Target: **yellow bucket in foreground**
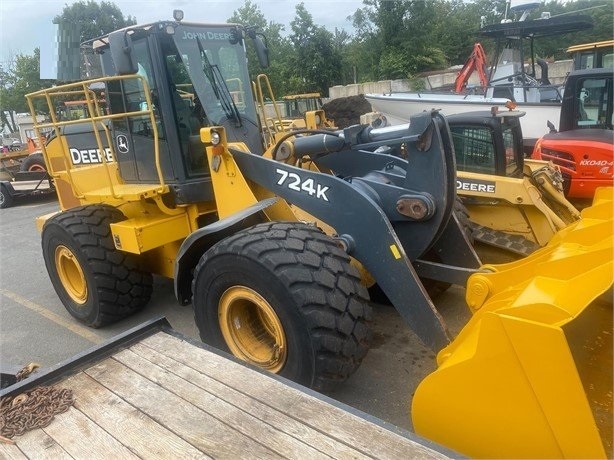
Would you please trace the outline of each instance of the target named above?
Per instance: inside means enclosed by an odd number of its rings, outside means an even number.
[[[493,458],[604,458],[612,456],[612,347],[612,298],[614,241],[613,196],[612,188],[598,189],[592,206],[582,211],[582,219],[557,233],[548,245],[525,259],[508,264],[483,266],[489,272],[472,275],[467,286],[467,302],[474,314],[455,340],[437,355],[438,369],[420,383],[413,398],[412,419],[417,433],[470,457]]]

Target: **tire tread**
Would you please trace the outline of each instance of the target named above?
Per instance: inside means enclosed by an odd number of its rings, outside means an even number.
[[[309,329],[316,360],[312,388],[321,391],[331,390],[338,383],[347,379],[359,366],[369,348],[372,336],[370,322],[372,315],[366,288],[361,284],[358,270],[350,264],[350,258],[332,239],[315,227],[302,223],[266,222],[234,234],[211,248],[201,259],[194,272],[193,291],[200,271],[217,256],[230,253],[248,256],[263,265],[288,288]]]
[[[87,205],[74,208],[56,215],[47,224],[58,225],[72,237],[93,274],[95,286],[87,287],[95,289],[98,295],[98,315],[86,324],[96,328],[115,322],[140,310],[147,304],[151,296],[153,281],[150,273],[139,270],[138,260],[134,255],[116,250],[112,238],[110,224],[125,220],[123,213],[114,207],[106,205]]]

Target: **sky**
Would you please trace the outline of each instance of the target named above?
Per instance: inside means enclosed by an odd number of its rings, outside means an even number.
[[[48,40],[53,40],[52,18],[61,13],[65,5],[75,4],[75,0],[0,0],[0,63],[5,65],[17,54],[31,55],[35,49]],[[243,0],[212,1],[198,0],[110,0],[118,6],[125,16],[134,16],[139,24],[171,19],[174,8],[184,10],[186,21],[197,22],[224,23],[239,8],[244,4]],[[305,6],[312,16],[316,24],[322,25],[332,32],[335,27],[352,32],[352,24],[346,18],[363,5],[361,0],[304,0]],[[286,31],[290,30],[289,24],[295,17],[295,6],[300,0],[253,0],[268,20],[286,25]]]

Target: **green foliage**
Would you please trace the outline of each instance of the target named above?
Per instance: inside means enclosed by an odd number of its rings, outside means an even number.
[[[355,29],[355,35],[344,51],[344,59],[358,68],[359,81],[381,79],[404,78],[408,75],[441,69],[451,65],[463,64],[470,54],[475,42],[480,41],[489,57],[494,53],[494,43],[490,40],[479,40],[478,31],[482,24],[498,23],[503,19],[506,8],[506,0],[363,0],[364,5],[350,16]],[[570,45],[611,39],[613,30],[614,3],[606,0],[547,0],[545,4],[531,13],[530,18],[538,18],[542,12],[547,11],[552,15],[577,13],[592,16],[595,25],[593,29],[571,34],[536,40],[536,52],[540,57],[569,58],[565,51]],[[519,20],[519,15],[508,13],[508,19]]]
[[[558,60],[571,58],[565,51],[570,45],[588,43],[612,39],[614,28],[614,3],[610,1],[580,0],[569,2],[563,2],[555,0],[550,0],[540,7],[536,14],[547,11],[551,16],[576,14],[589,16],[593,20],[594,26],[590,29],[561,36],[547,37],[536,40],[536,53],[543,58],[552,58]]]
[[[287,80],[289,84],[287,92],[296,93],[318,91],[326,96],[329,87],[341,82],[342,66],[342,54],[340,50],[346,38],[341,34],[334,35],[321,26],[316,26],[311,15],[307,10],[303,2],[296,5],[296,17],[290,24],[292,32],[289,38],[293,49],[293,53],[288,60],[289,68],[294,74]]]
[[[31,93],[50,86],[54,82],[50,80],[41,80],[39,76],[40,74],[40,52],[37,47],[32,56],[24,55],[20,54],[15,56],[10,69],[1,71],[0,82],[0,98],[2,111],[24,113],[30,111],[25,98],[26,94]],[[47,107],[43,102],[35,107],[36,113],[44,113],[48,112]],[[16,128],[13,123],[12,130]]]
[[[270,69],[265,69],[261,68],[251,39],[246,39],[248,62],[248,68],[251,78],[255,81],[257,76],[262,73],[266,73],[275,92],[281,91],[285,86],[283,74],[284,63],[290,50],[290,46],[287,39],[282,38],[281,34],[284,29],[283,25],[272,21],[267,21],[260,9],[258,5],[250,0],[246,0],[243,6],[236,10],[228,20],[229,23],[233,23],[240,24],[247,27],[255,27],[258,32],[264,34],[267,40],[267,44],[269,52]]]
[[[408,77],[410,88],[415,91],[422,91],[427,89],[427,85],[425,79],[421,77],[413,75],[409,75]]]
[[[130,16],[124,17],[120,9],[113,3],[109,1],[103,1],[99,4],[93,0],[82,0],[65,6],[62,13],[54,18],[53,22],[57,24],[68,24],[74,27],[78,27],[80,31],[80,43],[103,35],[130,25],[136,24],[136,19]]]
[[[386,48],[380,57],[379,64],[379,70],[378,74],[380,79],[399,79],[406,78],[409,73],[408,68],[408,57],[403,51],[396,48],[389,47],[391,48]]]

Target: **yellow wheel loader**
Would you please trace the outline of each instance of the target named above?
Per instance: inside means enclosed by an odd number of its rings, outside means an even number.
[[[284,111],[280,110],[280,105],[276,100],[267,74],[259,74],[253,84],[253,88],[259,120],[262,127],[263,139],[263,144],[268,151],[276,144],[286,138],[298,135],[311,134],[320,130],[337,130],[333,121],[327,119],[323,110],[319,93],[310,93],[283,97],[284,105]],[[282,116],[282,114],[291,114],[290,118]],[[265,95],[267,96],[269,102],[265,102]]]
[[[152,274],[173,278],[177,299],[182,304],[192,303],[202,340],[249,362],[319,390],[345,380],[358,366],[369,348],[371,311],[365,286],[367,277],[373,277],[426,344],[437,350],[451,341],[446,327],[418,277],[427,271],[430,278],[463,284],[480,263],[451,213],[454,200],[454,159],[450,155],[450,136],[444,119],[435,112],[418,116],[412,129],[390,134],[385,140],[407,143],[415,156],[409,161],[359,149],[359,144],[378,142],[376,134],[347,142],[333,134],[340,151],[322,155],[317,135],[296,138],[296,154],[273,159],[265,155],[255,105],[237,101],[253,101],[243,42],[251,37],[265,62],[266,53],[258,35],[237,25],[213,25],[168,21],[122,29],[84,44],[88,57],[99,59],[104,77],[51,88],[27,95],[31,109],[38,100],[47,101],[52,120],[35,128],[53,130],[42,152],[58,193],[61,212],[38,218],[45,264],[57,294],[71,315],[91,327],[101,327],[143,308],[152,294]],[[51,109],[65,100],[86,100],[90,118],[60,121]],[[297,161],[313,161],[318,170],[295,167]],[[92,89],[104,86],[105,109]],[[230,84],[245,91],[239,96],[231,95]],[[440,253],[435,262],[422,257],[430,252]]]
[[[413,116],[410,126],[376,130],[362,126],[282,140],[265,156],[255,105],[236,101],[253,101],[245,57],[244,40],[252,38],[262,62],[266,64],[266,50],[253,29],[231,24],[211,25],[173,20],[125,28],[85,44],[90,57],[100,58],[104,77],[38,91],[27,96],[32,113],[36,100],[48,102],[52,122],[36,124],[36,130],[53,129],[43,151],[48,170],[56,185],[61,211],[38,219],[45,263],[55,290],[71,315],[94,328],[116,321],[144,307],[152,294],[152,274],[173,278],[179,304],[192,304],[201,339],[248,362],[321,391],[347,379],[358,367],[369,348],[371,311],[365,286],[375,280],[402,317],[424,343],[435,351],[445,350],[454,340],[420,280],[424,278],[465,285],[470,275],[486,274],[453,211],[456,194],[455,160],[451,134],[445,118],[435,111]],[[90,119],[56,120],[51,109],[63,98],[87,100]],[[379,146],[403,146],[406,158],[373,152]],[[92,88],[104,85],[107,109],[101,111]],[[243,95],[233,96],[228,86],[238,78]],[[194,97],[186,98],[176,93],[178,86]]]

